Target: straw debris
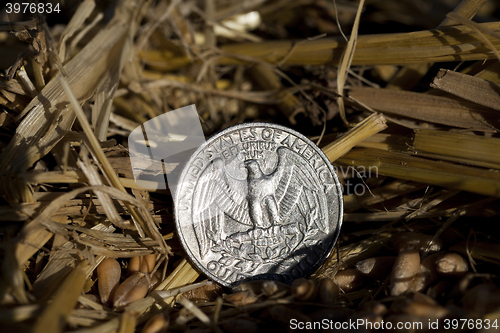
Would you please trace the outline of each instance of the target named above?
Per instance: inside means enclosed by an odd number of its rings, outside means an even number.
[[[418,6],[408,1],[347,2],[314,0],[299,1],[221,0],[95,1],[59,2],[60,13],[0,13],[0,323],[5,331],[64,332],[189,332],[256,332],[264,330],[291,330],[291,322],[345,322],[363,319],[370,323],[422,322],[446,318],[498,319],[498,277],[491,274],[500,266],[498,227],[500,187],[500,61],[500,5],[492,0],[432,0],[432,6]],[[276,123],[291,127],[312,139],[331,161],[343,188],[343,228],[332,252],[313,276],[298,278],[290,286],[278,281],[254,280],[227,289],[207,279],[193,266],[176,233],[172,192],[152,186],[153,182],[136,183],[130,159],[128,136],[150,119],[194,103],[206,137],[230,126],[253,121]],[[180,173],[178,161],[159,163],[146,155],[140,160],[151,175]]]

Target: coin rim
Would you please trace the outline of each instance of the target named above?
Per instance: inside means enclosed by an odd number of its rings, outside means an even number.
[[[193,152],[183,169],[178,179],[178,184],[185,178],[187,170],[194,159],[198,156],[200,152],[217,139],[227,133],[236,131],[242,128],[259,127],[269,127],[287,132],[303,140],[319,154],[324,161],[334,178],[337,191],[338,205],[339,214],[337,230],[335,232],[334,238],[326,255],[313,266],[309,274],[303,277],[309,276],[317,270],[330,256],[334,248],[339,236],[343,221],[343,200],[342,189],[337,174],[330,161],[322,150],[313,142],[302,134],[290,128],[278,124],[261,122],[253,122],[251,123],[245,123],[231,126],[214,134],[209,138]],[[206,267],[197,259],[193,252],[187,244],[180,226],[179,217],[177,206],[177,192],[174,195],[174,212],[177,235],[184,249],[188,255],[190,261],[202,272],[209,278],[226,287],[234,287],[234,285],[245,280],[228,283],[220,279],[215,275],[210,273]],[[176,186],[177,190],[180,189],[179,185]]]

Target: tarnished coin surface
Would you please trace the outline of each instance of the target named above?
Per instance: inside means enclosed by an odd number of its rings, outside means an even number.
[[[256,279],[271,279],[288,283],[297,278],[306,276],[315,271],[332,251],[340,230],[343,212],[341,187],[331,163],[316,145],[298,132],[279,125],[263,123],[250,123],[231,127],[213,136],[195,151],[183,170],[179,180],[175,198],[175,212],[178,235],[186,251],[195,265],[210,278],[225,286],[232,286],[237,282]]]

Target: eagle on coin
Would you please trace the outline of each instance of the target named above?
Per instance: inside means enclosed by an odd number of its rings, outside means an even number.
[[[233,254],[239,253],[241,257],[248,258],[270,259],[289,253],[294,250],[303,238],[305,233],[329,233],[329,228],[326,215],[328,211],[327,204],[326,187],[318,177],[312,165],[300,155],[286,147],[279,147],[276,153],[278,157],[276,167],[269,174],[265,174],[258,159],[249,159],[243,162],[239,171],[244,176],[235,178],[234,173],[228,172],[223,158],[216,158],[208,164],[198,179],[193,200],[192,219],[201,259],[207,255],[210,249],[231,246]]]

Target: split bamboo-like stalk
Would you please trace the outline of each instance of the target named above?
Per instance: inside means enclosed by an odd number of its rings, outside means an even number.
[[[359,143],[371,136],[383,130],[387,127],[385,119],[383,115],[374,113],[355,126],[344,136],[328,145],[322,149],[325,154],[332,162],[346,153]]]
[[[500,85],[476,77],[447,70],[441,70],[434,79],[431,85],[433,87],[447,92],[475,103],[493,109],[500,110]]]

